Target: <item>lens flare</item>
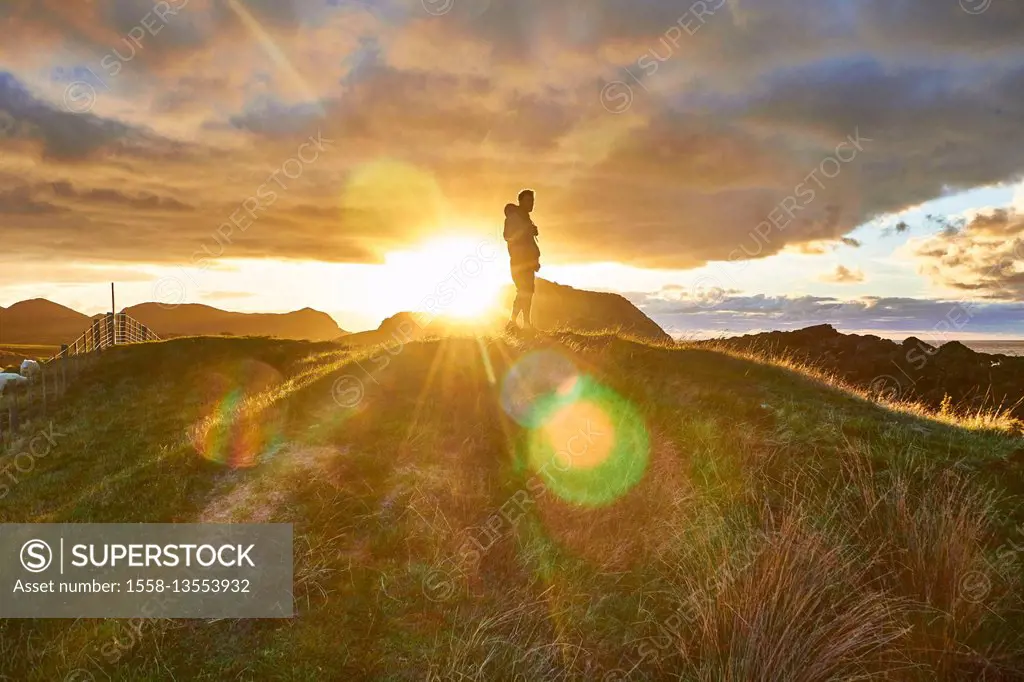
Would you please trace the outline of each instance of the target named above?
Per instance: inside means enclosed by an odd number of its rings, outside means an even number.
[[[205,459],[234,468],[251,468],[273,455],[283,444],[283,413],[281,408],[268,398],[270,390],[282,381],[281,373],[268,365],[257,361],[244,361],[235,366],[210,374],[205,378],[207,394],[207,415],[193,427],[191,435],[192,444]]]
[[[359,215],[366,223],[386,233],[404,225],[411,230],[425,234],[446,222],[446,202],[444,193],[433,172],[403,161],[383,158],[366,162],[354,167],[349,175],[340,198],[342,209]]]
[[[628,402],[590,376],[579,376],[571,393],[545,401],[541,413],[537,416],[538,426],[530,431],[527,447],[530,465],[549,489],[564,501],[583,506],[597,507],[609,505],[630,491],[644,477],[649,457],[649,438],[644,420]]]
[[[612,445],[615,438],[615,427],[604,410],[592,401],[582,400],[558,407],[544,425],[540,427],[541,435],[555,451],[556,463],[560,469],[569,468],[579,470],[594,469],[607,461],[613,450]]]
[[[575,398],[580,376],[572,362],[564,356],[554,351],[543,350],[529,353],[520,358],[508,372],[502,384],[501,399],[503,409],[509,416],[522,426],[529,428],[538,427],[550,403],[561,403]]]
[[[631,490],[644,477],[649,457],[649,438],[644,419],[628,401],[590,376],[580,373],[569,359],[557,352],[546,350],[524,355],[506,374],[502,386],[502,406],[508,415],[528,430],[525,442],[526,456],[529,466],[551,491],[564,501],[583,506],[598,507],[613,503]]]

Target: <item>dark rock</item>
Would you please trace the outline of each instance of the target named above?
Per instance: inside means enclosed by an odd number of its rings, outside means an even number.
[[[621,333],[648,340],[672,344],[672,338],[657,324],[626,298],[617,294],[580,290],[538,279],[533,306],[532,322],[540,330],[569,330],[577,332],[598,332]],[[506,313],[496,319],[482,322],[474,321],[462,322],[454,319],[422,313],[401,312],[383,321],[377,330],[347,335],[338,341],[351,346],[403,343],[425,336],[444,336],[467,333],[496,333],[504,328]],[[507,309],[511,308],[514,290],[505,293]]]
[[[973,359],[983,354],[977,353],[958,341],[953,341],[942,345],[939,349],[939,356],[946,357],[954,356],[966,359],[969,358]]]
[[[911,336],[904,340],[901,345],[906,349],[917,348],[929,354],[933,354],[937,352],[937,348],[915,337]]]
[[[822,340],[831,339],[841,335],[831,324],[823,324],[805,328],[794,332],[772,332],[781,336],[788,334],[799,335],[800,339],[817,340]]]
[[[937,408],[947,394],[958,409],[971,410],[1002,407],[1011,408],[1015,416],[1024,419],[1024,358],[979,353],[956,341],[944,344],[939,349],[912,336],[900,344],[871,335],[843,335],[827,324],[796,331],[756,334],[716,341],[737,350],[793,356],[837,374],[870,392],[895,394],[902,398],[920,401]]]
[[[626,298],[615,293],[585,291],[539,279],[536,283],[536,292],[533,305],[533,323],[540,329],[552,330],[565,328],[576,331],[593,332],[605,331],[628,334],[648,340],[670,343],[672,339],[663,329]],[[514,291],[510,291],[505,294],[510,309]]]

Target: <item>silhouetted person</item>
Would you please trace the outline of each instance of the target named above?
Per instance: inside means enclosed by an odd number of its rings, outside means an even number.
[[[524,328],[532,328],[531,310],[535,286],[535,274],[540,268],[540,249],[537,241],[538,231],[530,216],[535,204],[535,196],[533,190],[525,189],[518,195],[519,204],[508,204],[505,208],[504,238],[507,243],[510,260],[512,278],[516,288],[516,296],[509,321],[509,327],[515,327],[522,312]]]

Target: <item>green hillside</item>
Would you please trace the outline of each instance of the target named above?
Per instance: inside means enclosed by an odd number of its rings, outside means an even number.
[[[257,621],[0,621],[0,680],[196,680],[686,680],[1017,679],[1024,666],[1021,567],[1024,447],[1019,424],[1006,418],[958,417],[953,407],[933,417],[911,406],[883,405],[796,368],[710,350],[651,345],[616,337],[556,333],[535,338],[456,338],[344,351],[330,344],[254,339],[195,338],[116,348],[72,388],[55,423],[57,446],[0,499],[0,522],[287,522],[295,524],[295,619]]]

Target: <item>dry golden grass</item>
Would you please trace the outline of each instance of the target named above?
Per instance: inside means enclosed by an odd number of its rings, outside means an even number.
[[[933,420],[969,430],[997,431],[1012,435],[1024,435],[1024,422],[1013,416],[1013,406],[997,406],[974,408],[959,407],[947,402],[936,408],[921,402],[908,399],[890,398],[883,395],[872,395],[869,390],[845,380],[836,371],[821,367],[800,358],[794,353],[771,349],[742,351],[723,344],[711,342],[701,346],[728,356],[786,369],[799,373],[825,386],[854,395],[864,400],[882,405],[895,412],[916,417]]]
[[[688,580],[692,627],[679,637],[680,654],[691,663],[700,680],[750,680],[767,682],[781,679],[803,682],[868,679],[892,670],[898,660],[895,644],[904,633],[896,616],[900,602],[868,586],[871,563],[861,561],[852,548],[835,543],[808,519],[791,512],[737,555],[721,557],[722,573],[705,564],[701,572],[689,567],[683,575],[700,576]],[[710,585],[699,583],[710,576]]]

